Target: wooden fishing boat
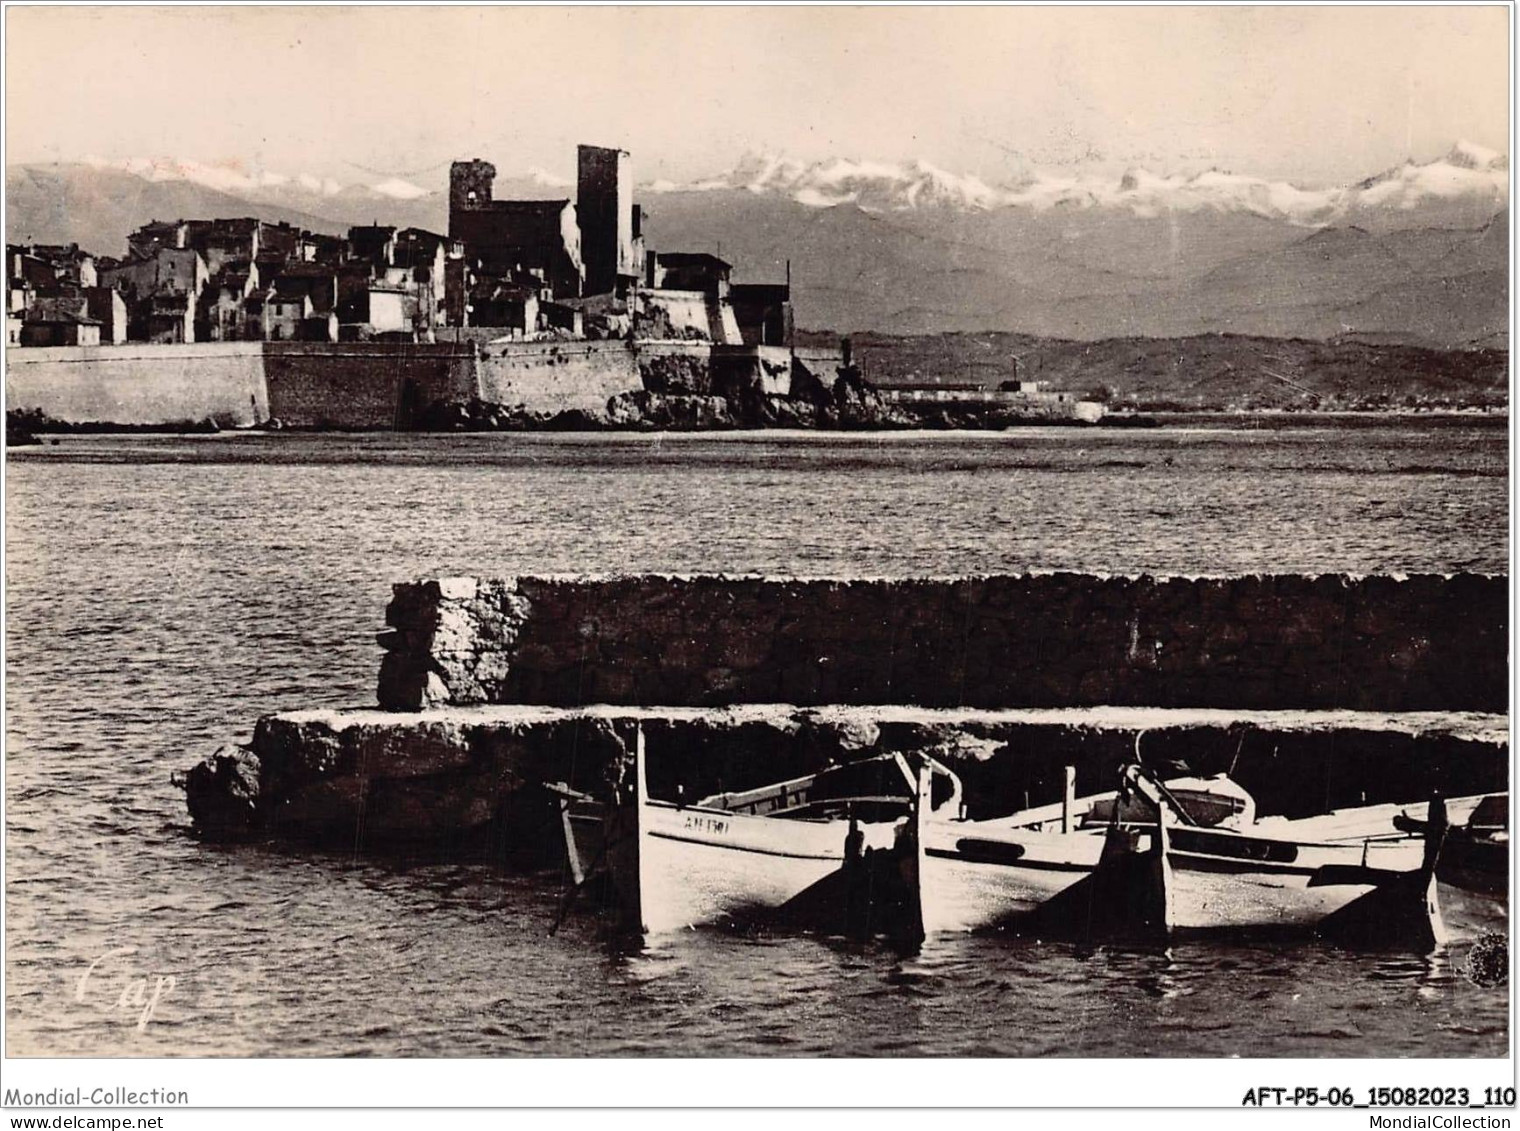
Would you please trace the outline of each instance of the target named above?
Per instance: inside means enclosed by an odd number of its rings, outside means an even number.
[[[886,854],[900,834],[902,819],[914,810],[916,780],[901,755],[894,754],[832,768],[813,775],[744,792],[713,795],[690,805],[649,797],[644,736],[640,728],[636,742],[633,797],[605,808],[602,854],[619,904],[629,924],[649,935],[711,923],[738,922],[778,915],[809,922],[816,916],[842,915],[870,884],[856,875],[877,854]],[[959,781],[941,767],[940,805],[959,806]],[[885,787],[869,780],[886,776]]]
[[[1449,824],[1436,866],[1437,891],[1444,926],[1451,941],[1471,939],[1489,933],[1503,933],[1507,930],[1509,874],[1509,798],[1507,792],[1451,798],[1443,802]],[[1259,822],[1259,829],[1274,836],[1300,840],[1397,842],[1425,836],[1430,808],[1426,802],[1363,806],[1300,819],[1272,818]]]
[[[1508,936],[1508,904],[1510,861],[1509,824],[1509,798],[1507,792],[1481,796],[1470,808],[1465,804],[1460,807],[1462,814],[1447,832],[1436,868],[1437,889],[1448,937],[1453,943],[1472,942],[1488,936]],[[1422,833],[1427,825],[1424,809],[1411,807],[1395,819],[1396,826],[1411,833]]]
[[[1432,800],[1422,835],[1397,838],[1365,837],[1359,840],[1315,841],[1263,832],[1257,824],[1243,828],[1202,828],[1192,824],[1161,782],[1143,768],[1135,764],[1125,768],[1126,783],[1155,807],[1166,866],[1162,871],[1168,934],[1203,932],[1249,933],[1282,931],[1340,935],[1365,941],[1439,944],[1446,939],[1433,872],[1447,828],[1443,803]]]
[[[650,934],[710,923],[782,919],[819,929],[920,939],[928,931],[991,928],[1039,907],[1093,873],[1104,860],[1133,854],[1134,844],[1116,845],[1104,834],[1109,825],[1131,821],[1134,802],[1111,792],[1066,801],[1058,818],[1046,808],[982,823],[962,820],[962,784],[956,775],[931,758],[920,758],[917,773],[900,754],[889,754],[751,790],[710,795],[688,805],[649,797],[642,729],[635,753],[635,796],[625,804],[604,806],[569,800],[565,812],[571,870],[578,883],[604,862],[617,901],[629,923]],[[1215,779],[1178,779],[1171,783],[1200,823],[1228,821],[1252,812],[1249,795],[1223,777]],[[926,828],[908,827],[921,816],[928,818]],[[1049,826],[1064,821],[1064,833]]]
[[[1053,927],[1057,908],[1040,914],[1060,896],[1079,909],[1082,923],[1094,922],[1099,912],[1090,880],[1107,858],[1112,868],[1116,854],[1143,854],[1151,849],[1150,836],[1135,826],[1154,824],[1154,809],[1132,794],[1121,797],[1117,790],[1076,798],[1074,768],[1067,767],[1063,801],[991,820],[929,819],[920,827],[921,927],[923,933]],[[1177,777],[1166,786],[1198,827],[1224,827],[1252,820],[1255,801],[1236,783],[1221,775],[1211,778]],[[1117,826],[1124,840],[1108,835]]]
[[[913,822],[913,865],[902,870],[918,891],[906,904],[919,916],[907,929],[930,932],[998,928],[1024,932],[1156,936],[1198,933],[1308,932],[1387,942],[1437,943],[1445,937],[1432,872],[1443,834],[1442,806],[1432,804],[1430,826],[1421,834],[1321,842],[1294,835],[1291,823],[1268,823],[1264,833],[1247,793],[1227,778],[1162,780],[1136,763],[1125,768],[1122,790],[1076,801],[1069,776],[1064,802],[993,821],[940,820],[921,806]]]
[[[1106,838],[1088,831],[1050,832],[1033,829],[976,829],[929,821],[922,833],[922,857],[919,864],[921,891],[921,931],[926,934],[1015,927],[1019,921],[1095,872],[1103,855]]]

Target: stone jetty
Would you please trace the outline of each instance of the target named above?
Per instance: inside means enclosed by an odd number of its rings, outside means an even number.
[[[377,709],[298,711],[258,719],[250,744],[221,748],[183,775],[191,818],[208,839],[277,838],[367,848],[425,844],[440,850],[555,851],[546,782],[604,796],[642,727],[656,796],[748,788],[889,750],[929,752],[962,775],[973,817],[1059,799],[1064,765],[1077,766],[1079,792],[1107,788],[1138,743],[1151,762],[1178,761],[1201,773],[1229,771],[1256,796],[1261,813],[1297,816],[1347,806],[1508,788],[1507,583],[1503,577],[1375,577],[1119,578],[1053,574],[902,581],[781,580],[713,577],[440,579],[397,585],[386,615]]]

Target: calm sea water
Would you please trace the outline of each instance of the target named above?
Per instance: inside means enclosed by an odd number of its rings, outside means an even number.
[[[825,939],[693,932],[647,950],[610,940],[593,914],[576,914],[551,938],[557,882],[486,865],[422,864],[197,843],[169,777],[276,709],[371,704],[380,653],[374,641],[392,581],[425,575],[517,572],[710,571],[897,576],[1039,569],[1176,573],[1507,570],[1507,435],[1501,427],[1388,425],[1369,428],[863,436],[82,437],[12,453],[6,467],[6,1002],[10,1055],[582,1055],[619,1054],[1500,1056],[1506,1051],[1507,993],[1468,982],[1459,952],[1432,958],[1348,952],[1318,945],[1264,948],[1185,945],[1160,954],[992,939],[937,940],[915,955]],[[117,1001],[142,978],[172,979],[145,1029]]]

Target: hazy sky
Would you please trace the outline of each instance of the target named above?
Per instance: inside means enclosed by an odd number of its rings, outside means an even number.
[[[572,176],[577,140],[630,148],[638,177],[684,179],[729,168],[746,149],[776,150],[799,157],[924,158],[952,170],[1001,180],[1029,169],[1148,167],[1160,173],[1210,167],[1318,183],[1360,178],[1406,158],[1433,158],[1460,138],[1508,152],[1507,8],[1434,6],[1413,8],[298,8],[10,8],[6,14],[6,162],[168,156],[336,176],[341,182],[395,175],[440,188],[451,158],[489,157],[507,174],[535,166]]]

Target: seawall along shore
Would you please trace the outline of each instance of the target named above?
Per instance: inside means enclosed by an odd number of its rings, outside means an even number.
[[[38,415],[63,425],[171,426],[208,419],[226,428],[278,422],[286,427],[322,429],[395,429],[415,426],[439,405],[464,405],[489,399],[507,409],[551,414],[571,410],[605,412],[609,397],[642,388],[629,343],[537,343],[479,349],[472,344],[227,342],[168,345],[16,349],[7,352],[6,385],[8,411]]]
[[[776,347],[724,347],[705,342],[608,340],[594,341],[395,343],[228,342],[13,349],[7,352],[7,410],[19,421],[55,427],[177,428],[209,421],[222,428],[273,425],[299,429],[372,430],[534,426],[641,427],[733,427],[742,422],[808,424],[831,418],[834,356],[823,350],[791,354]],[[792,396],[798,371],[814,398]]]
[[[50,420],[70,425],[174,425],[210,420],[226,427],[249,426],[271,418],[266,365],[266,344],[257,341],[187,345],[136,344],[105,347],[12,348],[6,351],[6,400],[8,412],[39,414]]]

